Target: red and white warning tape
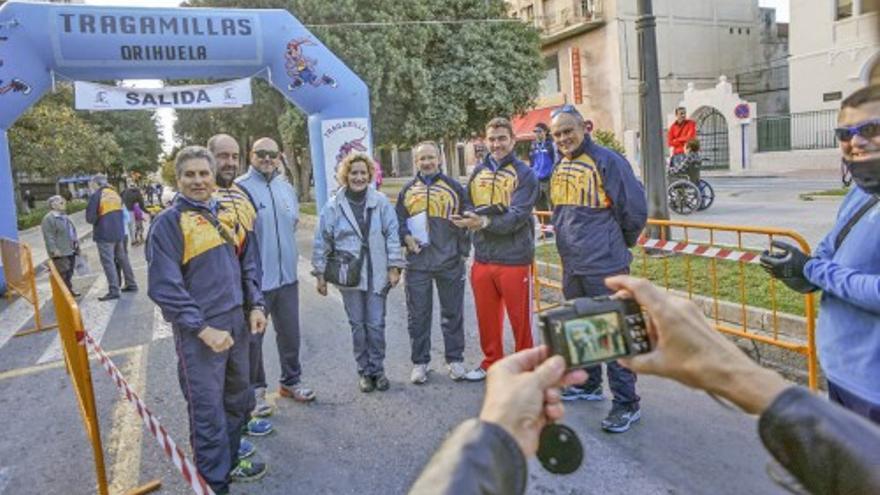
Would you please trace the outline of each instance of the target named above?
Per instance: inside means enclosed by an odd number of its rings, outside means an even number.
[[[640,237],[638,243],[641,247],[665,251],[709,258],[720,259],[728,261],[738,261],[756,264],[760,263],[760,254],[740,251],[719,247],[714,247],[705,245]],[[554,232],[553,226],[549,224],[540,224],[540,231],[545,234]]]
[[[638,242],[639,245],[648,248],[703,257],[748,263],[760,263],[760,254],[740,251],[718,247],[682,242],[670,241],[641,237]]]
[[[123,392],[127,400],[133,404],[145,425],[156,439],[164,452],[171,460],[195,493],[199,495],[214,495],[214,493],[201,476],[191,461],[176,444],[164,428],[132,389],[109,357],[88,332],[84,332],[85,338],[98,356],[103,367],[108,372],[118,388]],[[78,341],[82,338],[78,335]]]

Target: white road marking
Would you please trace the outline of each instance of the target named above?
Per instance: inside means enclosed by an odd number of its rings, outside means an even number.
[[[99,277],[84,296],[79,306],[82,317],[84,329],[90,333],[96,342],[100,343],[107,329],[110,318],[119,300],[107,301],[98,301],[98,298],[106,293],[108,286],[105,277]],[[61,359],[62,355],[60,337],[56,335],[52,342],[36,363],[41,364]]]
[[[0,347],[3,347],[21,328],[26,323],[34,316],[34,311],[33,304],[21,297],[17,297],[0,315]],[[51,300],[51,291],[47,284],[38,284],[38,301],[42,307]],[[43,324],[51,323],[44,320]]]
[[[152,340],[155,341],[171,337],[173,334],[171,326],[163,317],[161,310],[158,306],[154,306],[153,325]]]

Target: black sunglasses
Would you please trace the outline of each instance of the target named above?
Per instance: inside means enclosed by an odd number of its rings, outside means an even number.
[[[278,157],[279,153],[280,152],[268,150],[257,150],[253,153],[259,158],[270,158],[274,159]]]
[[[865,139],[871,139],[880,136],[880,119],[873,119],[851,126],[845,126],[839,127],[834,130],[836,138],[842,142],[849,142],[857,135],[858,135]]]

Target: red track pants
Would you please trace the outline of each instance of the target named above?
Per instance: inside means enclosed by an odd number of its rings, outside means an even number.
[[[531,265],[503,265],[474,262],[471,271],[471,282],[474,296],[479,329],[481,347],[485,357],[480,366],[485,371],[496,361],[504,357],[503,338],[503,310],[505,306],[514,335],[516,351],[532,347],[533,343],[531,327]]]

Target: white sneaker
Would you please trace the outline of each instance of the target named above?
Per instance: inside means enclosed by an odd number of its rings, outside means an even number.
[[[410,381],[414,384],[424,384],[427,380],[428,368],[428,364],[416,364],[413,368],[411,374]]]
[[[467,372],[462,362],[452,362],[447,364],[447,368],[449,372],[449,377],[454,381],[460,381],[464,379]]]
[[[267,402],[266,395],[266,388],[255,388],[255,394],[256,404],[252,414],[255,417],[263,418],[271,416],[274,411],[274,407]]]
[[[478,367],[468,372],[464,375],[464,379],[471,382],[477,382],[485,380],[487,374],[486,371]]]

